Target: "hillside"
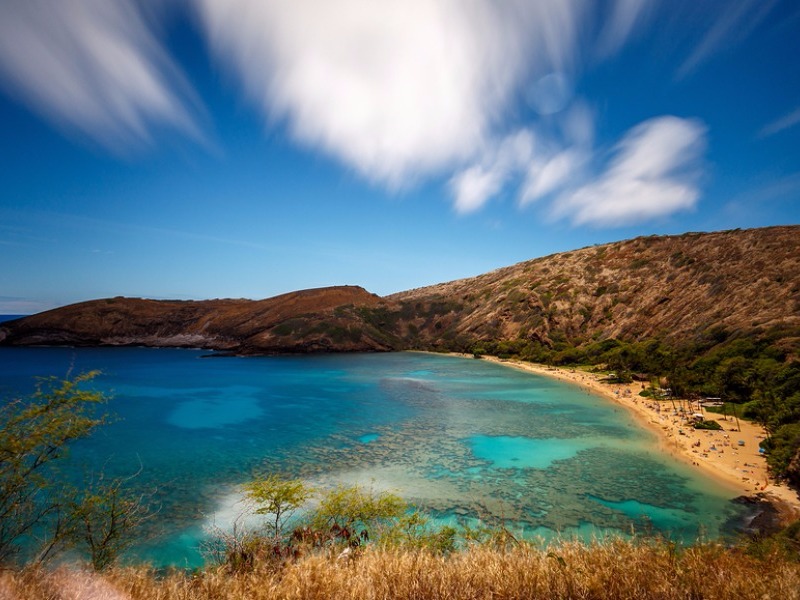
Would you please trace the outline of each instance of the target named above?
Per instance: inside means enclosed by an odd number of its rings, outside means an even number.
[[[109,346],[134,345],[161,347],[197,347],[241,353],[301,353],[335,351],[384,351],[395,347],[400,343],[367,326],[359,326],[361,320],[353,312],[355,307],[370,307],[381,303],[380,297],[354,286],[342,286],[294,292],[263,300],[162,301],[120,297],[79,303],[6,323],[0,329],[0,345],[40,345]],[[344,305],[350,309],[336,309]]]
[[[571,347],[607,338],[631,341],[656,338],[675,345],[710,335],[778,335],[789,350],[795,353],[800,336],[800,225],[748,230],[645,237],[537,258],[479,276],[403,292],[381,298],[359,287],[345,286],[295,292],[264,300],[161,301],[126,298],[115,298],[79,303],[0,325],[0,345],[129,345],[197,347],[243,353],[400,350],[409,348],[466,350],[483,341],[529,341],[547,348]]]
[[[394,294],[385,300],[400,305],[401,334],[418,344],[435,345],[472,340],[498,340],[531,339],[548,346],[561,343],[576,345],[592,340],[616,338],[628,341],[657,338],[678,344],[717,329],[739,334],[762,333],[775,328],[800,331],[800,227],[795,226],[662,237],[645,237],[557,254],[513,265],[480,276]],[[793,334],[789,342],[794,345],[799,341]]]

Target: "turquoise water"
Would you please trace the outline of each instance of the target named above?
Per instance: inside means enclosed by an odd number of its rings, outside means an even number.
[[[241,510],[237,486],[259,473],[282,471],[323,487],[345,482],[394,491],[444,522],[500,519],[523,535],[593,535],[608,532],[659,531],[683,541],[726,534],[744,516],[742,508],[730,502],[732,493],[705,480],[686,466],[671,463],[654,450],[652,434],[643,430],[618,406],[561,382],[477,360],[416,353],[298,357],[209,358],[206,351],[132,348],[0,348],[0,398],[18,397],[34,390],[35,376],[67,374],[99,369],[103,372],[94,385],[114,396],[107,407],[118,419],[76,446],[70,460],[82,474],[89,465],[119,476],[142,471],[131,483],[145,491],[155,489],[162,508],[151,524],[148,538],[132,554],[160,564],[198,565],[203,561],[198,546],[210,524],[226,527]]]

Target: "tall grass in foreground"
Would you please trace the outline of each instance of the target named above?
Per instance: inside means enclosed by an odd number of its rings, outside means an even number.
[[[116,568],[101,574],[65,568],[48,572],[31,568],[0,573],[0,599],[5,600],[221,600],[312,599],[327,600],[398,599],[402,600],[451,599],[571,598],[582,599],[768,599],[791,600],[800,598],[800,563],[774,551],[757,557],[715,544],[703,544],[682,550],[667,542],[638,542],[610,540],[594,544],[567,542],[542,550],[524,544],[508,550],[477,547],[446,555],[420,550],[366,548],[352,559],[343,560],[332,555],[314,554],[279,566],[257,563],[251,571],[235,573],[223,567],[193,573],[175,572],[159,575],[146,568]]]

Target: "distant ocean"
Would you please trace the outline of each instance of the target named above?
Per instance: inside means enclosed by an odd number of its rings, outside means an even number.
[[[0,314],[0,323],[7,321],[13,320],[28,315],[4,315]]]
[[[148,538],[133,553],[158,565],[199,565],[203,560],[198,548],[210,525],[227,526],[241,510],[237,486],[259,473],[278,472],[307,479],[320,487],[349,482],[393,491],[433,515],[440,524],[501,518],[517,534],[550,538],[558,534],[588,537],[605,533],[661,532],[683,542],[729,534],[746,516],[729,492],[655,451],[655,440],[616,405],[564,383],[477,360],[416,353],[290,357],[208,358],[210,352],[194,350],[128,348],[0,348],[0,398],[18,397],[33,392],[37,376],[74,374],[99,368],[103,374],[92,384],[113,396],[107,408],[119,418],[76,446],[70,458],[76,482],[89,465],[120,476],[142,471],[131,483],[145,491],[155,489],[162,506]]]

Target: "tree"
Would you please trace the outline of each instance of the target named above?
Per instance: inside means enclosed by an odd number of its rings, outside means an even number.
[[[370,491],[366,491],[358,486],[340,486],[328,492],[322,499],[313,519],[314,525],[320,529],[329,528],[352,534],[356,533],[355,529],[361,529],[360,533],[365,540],[372,534],[369,530],[382,524],[387,524],[401,517],[407,511],[407,504],[397,495],[387,492],[374,493]]]
[[[800,423],[793,423],[780,426],[770,438],[761,442],[761,446],[767,451],[767,463],[774,474],[780,478],[786,478],[795,485],[800,485]]]
[[[626,344],[615,348],[607,353],[606,357],[608,368],[615,371],[616,375],[616,380],[620,383],[629,383],[633,380],[631,374],[633,367],[637,362],[636,352],[633,346]]]
[[[739,356],[724,359],[715,370],[715,379],[717,387],[720,391],[723,398],[739,404],[750,400],[754,390],[753,386],[754,380],[754,366],[752,360]]]
[[[50,528],[39,557],[43,559],[61,542],[68,529],[66,525],[69,519],[64,498],[59,493],[60,487],[54,477],[53,463],[66,455],[71,442],[87,436],[105,420],[105,415],[97,415],[97,406],[107,401],[102,393],[81,387],[93,379],[98,373],[94,371],[68,379],[47,378],[40,381],[33,396],[28,399],[15,399],[0,407],[0,562],[5,562],[17,554],[22,540],[35,534],[41,527]]]
[[[85,546],[93,568],[97,571],[103,570],[115,563],[121,554],[136,541],[140,526],[155,514],[150,507],[149,498],[143,494],[136,494],[125,488],[125,483],[140,473],[127,478],[116,478],[107,482],[102,471],[96,478],[91,478],[82,492],[76,495],[70,505],[70,538],[77,543]]]
[[[273,515],[271,526],[274,538],[278,539],[282,534],[283,526],[289,518],[313,496],[314,490],[298,479],[283,479],[278,475],[273,474],[264,478],[255,480],[248,483],[244,486],[246,497],[256,505],[255,514],[266,515]]]
[[[426,549],[437,554],[449,554],[457,549],[457,536],[458,532],[455,527],[445,525],[439,528],[431,525],[429,518],[417,511],[413,511],[400,517],[381,539],[381,543],[388,547],[397,547],[405,549]]]

